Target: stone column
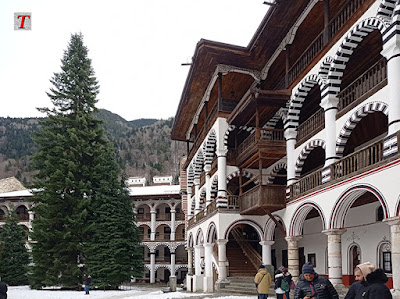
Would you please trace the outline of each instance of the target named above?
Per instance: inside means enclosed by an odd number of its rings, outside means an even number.
[[[290,236],[285,238],[288,244],[288,269],[291,274],[292,274],[293,280],[297,281],[299,277],[300,272],[299,265],[298,243],[298,241],[303,237],[301,236]]]
[[[325,139],[326,143],[325,154],[325,167],[328,166],[338,160],[336,153],[336,115],[338,110],[338,106],[339,100],[336,96],[326,96],[321,102],[320,106],[324,109],[325,123]]]
[[[332,284],[336,286],[338,285],[342,286],[342,253],[341,238],[342,234],[346,232],[346,229],[330,229],[322,232],[328,236],[328,270],[329,278]]]
[[[208,206],[211,202],[211,179],[210,174],[211,166],[210,164],[206,164],[204,167],[205,175],[206,195],[206,206]]]
[[[295,153],[294,155],[296,140],[297,132],[294,128],[290,128],[285,130],[284,135],[286,140],[287,158],[287,184],[288,186],[296,182],[295,169]]]
[[[175,221],[176,211],[177,210],[173,209],[169,212],[171,212],[171,232],[170,239],[171,241],[175,241]]]
[[[203,246],[201,245],[197,245],[193,247],[195,248],[194,252],[194,256],[195,270],[195,274],[193,277],[193,290],[194,292],[203,291],[203,277],[201,266],[201,251]]]
[[[203,285],[203,291],[206,292],[213,292],[213,284],[212,265],[212,256],[213,244],[211,243],[206,243],[205,245],[204,243],[205,252],[204,257],[205,255],[205,275]]]
[[[229,205],[228,204],[226,193],[227,186],[226,179],[226,158],[227,150],[220,150],[220,149],[216,151],[218,159],[217,161],[218,163],[218,189],[217,208],[222,207],[220,208],[225,208]]]
[[[176,291],[177,283],[176,273],[175,256],[175,252],[174,250],[170,252],[171,254],[171,274],[169,280],[169,286],[171,291],[174,292]]]
[[[188,249],[188,275],[192,276],[193,274],[193,249],[194,248],[190,247]]]
[[[150,240],[153,241],[155,240],[156,232],[156,215],[157,211],[153,209],[153,210],[150,211],[151,215],[151,229]]]
[[[195,178],[194,180],[195,190],[195,214],[196,214],[201,210],[200,205],[200,193],[199,189],[200,185],[200,180],[199,178]]]
[[[392,291],[394,299],[400,299],[400,216],[389,218],[383,221],[390,226],[391,236],[391,246],[392,264],[392,268],[393,290]]]
[[[262,241],[258,243],[262,246],[262,261],[263,265],[272,265],[271,246],[276,242],[272,241]]]
[[[218,267],[219,273],[217,283],[217,287],[220,288],[224,286],[222,285],[229,284],[229,280],[227,278],[227,270],[228,264],[226,250],[226,245],[229,241],[226,239],[219,239],[217,240],[218,248]]]
[[[150,283],[155,283],[155,278],[156,274],[155,267],[155,254],[154,250],[153,253],[151,250],[150,255]]]
[[[399,85],[400,77],[400,41],[398,37],[398,34],[394,34],[391,38],[384,43],[382,52],[381,53],[387,60],[387,80],[388,100],[389,104],[388,127],[388,136],[400,130],[400,84]]]
[[[34,219],[34,212],[32,211],[28,211],[29,217],[29,221],[28,226],[29,232],[32,232],[32,223]],[[30,235],[30,234],[28,234],[28,242],[33,240],[31,238]]]

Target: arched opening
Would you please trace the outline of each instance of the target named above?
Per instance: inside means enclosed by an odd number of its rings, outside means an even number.
[[[171,274],[169,269],[165,267],[161,267],[157,269],[155,277],[156,282],[161,282],[165,283],[169,281],[169,278]]]
[[[26,207],[22,205],[21,205],[16,208],[16,214],[19,221],[27,221],[29,220],[29,216],[28,211]]]
[[[324,166],[325,160],[325,151],[323,147],[322,146],[318,146],[313,148],[304,161],[304,162],[300,175],[302,177],[307,175],[318,169],[320,169]]]
[[[361,252],[360,248],[358,244],[354,243],[349,248],[349,270],[351,275],[353,276],[351,280],[354,282],[354,271],[355,267],[361,263]]]
[[[175,253],[176,264],[187,265],[188,261],[188,256],[186,251],[184,245],[180,245],[176,248]]]
[[[378,261],[377,266],[378,264],[379,268],[383,269],[385,273],[390,274],[392,273],[392,254],[391,243],[386,240],[383,240],[378,246]]]
[[[144,245],[141,246],[141,247],[143,251],[144,261],[145,264],[150,264],[151,260],[150,259],[150,251],[148,247]],[[150,277],[149,275],[148,277]]]
[[[276,225],[273,234],[273,239],[274,243],[271,249],[271,256],[272,264],[274,267],[274,269],[278,269],[281,266],[288,268],[288,258],[287,241],[285,240],[286,234],[277,226]],[[277,220],[282,226],[284,225],[281,220]]]
[[[272,185],[280,185],[285,186],[287,182],[287,170],[285,168],[281,168],[277,173],[272,176],[274,176],[271,182]]]
[[[169,205],[165,203],[161,203],[163,204],[158,205],[156,209],[156,220],[159,221],[170,221],[171,219],[171,209]]]
[[[302,107],[300,111],[299,120],[299,127],[312,116],[323,108],[320,107],[321,97],[321,93],[319,84],[315,84],[310,90],[304,100]]]
[[[185,240],[185,224],[181,224],[177,226],[175,233],[175,240],[177,241],[181,241]]]
[[[376,112],[370,113],[361,119],[352,131],[348,139],[344,148],[343,155],[346,156],[350,154],[368,146],[372,144],[376,141],[380,140],[387,135],[388,127],[388,117],[382,112]]]
[[[229,276],[254,276],[255,271],[257,271],[258,267],[261,263],[261,246],[259,243],[261,239],[258,233],[251,225],[242,223],[234,226],[230,231],[228,236],[227,251],[227,257],[229,261]],[[250,255],[253,258],[249,258]]]
[[[232,178],[228,183],[227,185],[227,189],[228,195],[238,196],[240,193],[240,186],[243,186],[242,189],[242,193],[244,193],[249,190],[253,188],[256,185],[254,180],[253,180],[247,177],[242,174],[241,176],[242,184],[240,185],[240,175]]]
[[[155,239],[158,240],[169,241],[171,238],[171,230],[170,226],[169,226],[165,224],[161,224],[156,228],[156,232]]]
[[[141,241],[148,241],[150,240],[151,232],[151,228],[147,225],[143,224],[139,226],[139,237]]]
[[[181,203],[177,203],[179,204],[176,204],[175,209],[175,220],[177,221],[181,221],[185,220],[185,215],[181,207]]]
[[[155,255],[156,263],[170,263],[171,259],[171,255],[169,247],[163,244],[159,244],[155,249]]]
[[[136,219],[138,222],[147,221],[151,221],[150,207],[146,204],[138,204],[138,206],[136,208],[137,213],[136,218]]]
[[[186,267],[182,267],[178,269],[176,274],[177,280],[177,284],[183,284],[184,281],[188,272],[188,268]]]
[[[5,221],[6,219],[6,209],[4,207],[0,207],[0,221]]]

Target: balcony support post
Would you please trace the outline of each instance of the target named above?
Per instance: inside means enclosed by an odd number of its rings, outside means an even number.
[[[387,60],[387,81],[389,97],[388,100],[389,104],[388,127],[388,135],[393,134],[400,130],[400,102],[399,98],[400,92],[400,83],[399,85],[400,77],[400,40],[398,34],[394,34],[391,38],[384,43],[382,52],[381,53]]]
[[[329,278],[333,285],[338,286],[342,286],[342,253],[341,238],[342,234],[346,232],[346,229],[330,229],[322,232],[328,236],[328,270]]]
[[[393,298],[400,298],[400,216],[389,218],[383,221],[390,226],[391,236],[391,244],[392,266],[393,290],[392,289]]]
[[[191,276],[193,275],[193,247],[188,247],[188,275]]]
[[[212,257],[213,243],[206,243],[204,244],[205,254],[205,275],[203,279],[203,291],[206,292],[213,292],[213,285],[212,266]]]
[[[188,185],[187,192],[187,203],[188,219],[192,218],[193,214],[192,207],[192,189],[190,185]]]
[[[217,240],[218,248],[218,268],[219,270],[218,279],[216,283],[217,289],[223,288],[225,284],[229,284],[229,280],[227,278],[227,269],[228,263],[226,253],[226,245],[229,241],[226,239],[219,239]]]
[[[171,209],[170,214],[171,212],[171,232],[170,239],[171,241],[175,241],[175,225],[176,211],[175,209]]]
[[[170,255],[171,253],[171,274],[169,280],[169,285],[171,289],[172,292],[175,292],[176,290],[176,285],[177,283],[175,273],[176,275],[176,271],[175,250],[171,250]]]
[[[228,204],[226,193],[227,186],[226,179],[226,157],[227,151],[226,149],[220,150],[222,149],[217,149],[218,165],[218,193],[217,204],[217,208],[227,208]]]
[[[201,210],[200,205],[200,189],[199,191],[200,184],[200,180],[199,178],[195,178],[194,180],[195,190],[195,194],[194,198],[195,202],[195,214],[196,214]]]
[[[151,216],[151,231],[150,240],[153,241],[155,240],[156,230],[156,214],[157,212],[153,207],[151,211],[150,210]]]
[[[156,274],[155,267],[155,251],[151,251],[150,254],[150,283],[155,283],[155,278]]]
[[[258,243],[262,246],[262,261],[263,265],[272,265],[272,259],[271,250],[271,246],[276,242],[272,241],[262,241]]]
[[[299,260],[298,245],[298,241],[303,237],[301,236],[290,236],[285,238],[288,244],[288,270],[292,275],[294,281],[297,281],[299,277],[300,272],[299,267]]]
[[[286,140],[287,156],[287,184],[288,186],[296,182],[297,181],[295,175],[295,156],[294,154],[296,141],[297,131],[293,128],[289,128],[285,130],[284,135]]]
[[[204,167],[205,175],[206,195],[206,206],[208,206],[211,202],[211,175],[210,177],[211,166],[210,164],[206,164]]]
[[[204,247],[201,245],[195,245],[194,248],[194,255],[195,273],[193,282],[193,292],[202,291],[203,291],[203,281],[202,264],[201,251]]]

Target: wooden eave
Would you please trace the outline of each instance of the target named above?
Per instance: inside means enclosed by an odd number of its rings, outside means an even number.
[[[227,121],[229,124],[239,126],[250,126],[255,127],[255,117],[257,109],[260,115],[260,120],[262,121],[261,126],[273,116],[281,107],[285,107],[286,103],[290,98],[291,94],[291,91],[287,89],[283,90],[262,90],[256,89],[247,97],[242,99],[230,115]]]
[[[236,67],[261,71],[273,54],[291,27],[307,5],[309,1],[300,1],[280,0],[278,5],[271,7],[266,14],[247,47],[243,47],[217,42],[202,39],[197,44],[190,69],[184,86],[172,128],[171,137],[174,140],[178,140],[185,141],[188,129],[213,75],[218,64],[222,64],[231,65]]]

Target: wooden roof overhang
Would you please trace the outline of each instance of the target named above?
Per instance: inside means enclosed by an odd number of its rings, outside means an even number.
[[[196,47],[192,62],[182,93],[172,128],[171,136],[173,140],[178,140],[185,141],[187,132],[191,125],[193,119],[208,87],[214,76],[215,70],[219,64],[223,64],[239,68],[262,71],[268,61],[273,55],[278,48],[292,26],[302,12],[309,3],[309,1],[300,1],[280,0],[278,4],[271,7],[268,11],[247,47],[242,47],[203,39],[199,41]]]

